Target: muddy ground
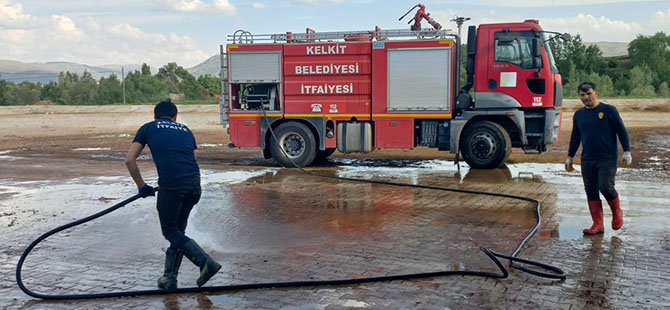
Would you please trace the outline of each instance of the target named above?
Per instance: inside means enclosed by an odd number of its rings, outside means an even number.
[[[26,179],[56,179],[80,176],[108,174],[117,175],[126,173],[122,160],[137,129],[152,118],[152,105],[135,106],[23,106],[1,107],[0,112],[0,170],[6,175],[19,176]],[[631,137],[634,162],[631,167],[670,172],[670,120],[670,99],[651,100],[610,100],[620,111]],[[195,134],[199,145],[197,155],[203,165],[217,164],[264,166],[275,166],[274,162],[262,159],[259,148],[231,149],[227,147],[229,139],[221,125],[218,105],[188,105],[180,107],[179,121],[189,126]],[[508,161],[512,163],[531,162],[564,163],[568,147],[572,115],[582,104],[577,100],[566,100],[563,105],[563,123],[559,143],[549,147],[548,152],[540,155],[528,155],[516,149]],[[333,158],[385,158],[395,160],[418,159],[445,159],[454,158],[451,154],[428,148],[418,148],[414,150],[385,150],[364,154],[334,154]],[[29,157],[29,161],[14,159]]]

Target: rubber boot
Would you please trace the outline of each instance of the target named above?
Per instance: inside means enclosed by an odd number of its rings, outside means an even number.
[[[617,197],[616,199],[609,201],[608,202],[612,212],[612,230],[616,230],[620,229],[623,225],[624,220],[623,219],[623,212],[620,206],[620,199]]]
[[[193,240],[190,240],[184,244],[181,249],[186,257],[192,262],[200,268],[200,276],[196,282],[199,287],[203,285],[213,276],[218,272],[222,265],[219,264],[212,258]]]
[[[182,261],[183,255],[182,253],[170,247],[166,251],[165,268],[163,276],[159,278],[157,282],[159,289],[168,290],[172,290],[177,289],[177,278],[179,269]]]
[[[600,200],[596,201],[589,201],[588,204],[593,223],[592,227],[590,228],[582,230],[585,235],[592,235],[602,233],[604,233],[603,216],[602,202]]]

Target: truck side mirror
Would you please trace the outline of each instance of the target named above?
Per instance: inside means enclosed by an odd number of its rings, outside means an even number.
[[[572,38],[570,34],[568,33],[564,33],[560,35],[560,38],[565,41],[569,41],[573,39]]]
[[[533,68],[541,68],[542,66],[542,46],[543,46],[542,42],[540,38],[534,38],[532,42],[532,62]]]
[[[532,53],[533,57],[541,57],[542,53],[541,54],[543,44],[542,43],[541,39],[537,38],[534,38],[532,42]]]

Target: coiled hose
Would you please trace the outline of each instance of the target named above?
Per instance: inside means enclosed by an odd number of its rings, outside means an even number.
[[[59,232],[82,224],[91,221],[114,211],[140,198],[139,193],[107,209],[87,217],[56,228],[43,234],[31,243],[22,254],[17,265],[16,272],[17,284],[23,292],[33,297],[48,300],[66,300],[123,297],[149,295],[188,293],[219,292],[238,290],[273,288],[301,287],[335,285],[349,285],[365,283],[415,279],[455,275],[486,277],[502,279],[508,277],[508,272],[498,258],[509,260],[512,268],[544,278],[555,279],[566,279],[566,273],[558,267],[529,260],[523,259],[517,257],[527,243],[537,232],[541,225],[540,202],[536,199],[520,196],[486,192],[390,182],[321,175],[307,171],[293,162],[280,146],[282,152],[293,164],[297,169],[311,176],[340,180],[390,186],[396,186],[490,196],[515,199],[532,203],[535,207],[536,223],[534,227],[518,245],[514,252],[510,255],[500,254],[484,247],[480,248],[494,263],[499,268],[500,273],[466,270],[450,270],[408,274],[349,279],[302,281],[243,284],[220,286],[180,288],[172,290],[143,290],[87,294],[51,295],[33,292],[24,285],[21,275],[21,269],[28,254],[41,242],[50,236]],[[266,112],[262,109],[264,118],[273,138],[278,144],[278,139],[267,118]],[[546,272],[524,266],[525,265],[547,270]]]

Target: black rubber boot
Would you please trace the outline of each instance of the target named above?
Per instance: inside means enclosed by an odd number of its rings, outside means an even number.
[[[164,275],[158,279],[158,289],[169,290],[177,289],[177,278],[179,269],[182,261],[183,254],[171,247],[166,250],[166,254]]]
[[[221,266],[212,258],[193,240],[189,240],[188,242],[183,245],[181,249],[186,257],[192,262],[200,268],[200,276],[196,282],[199,287],[203,285],[213,276],[220,270]]]

